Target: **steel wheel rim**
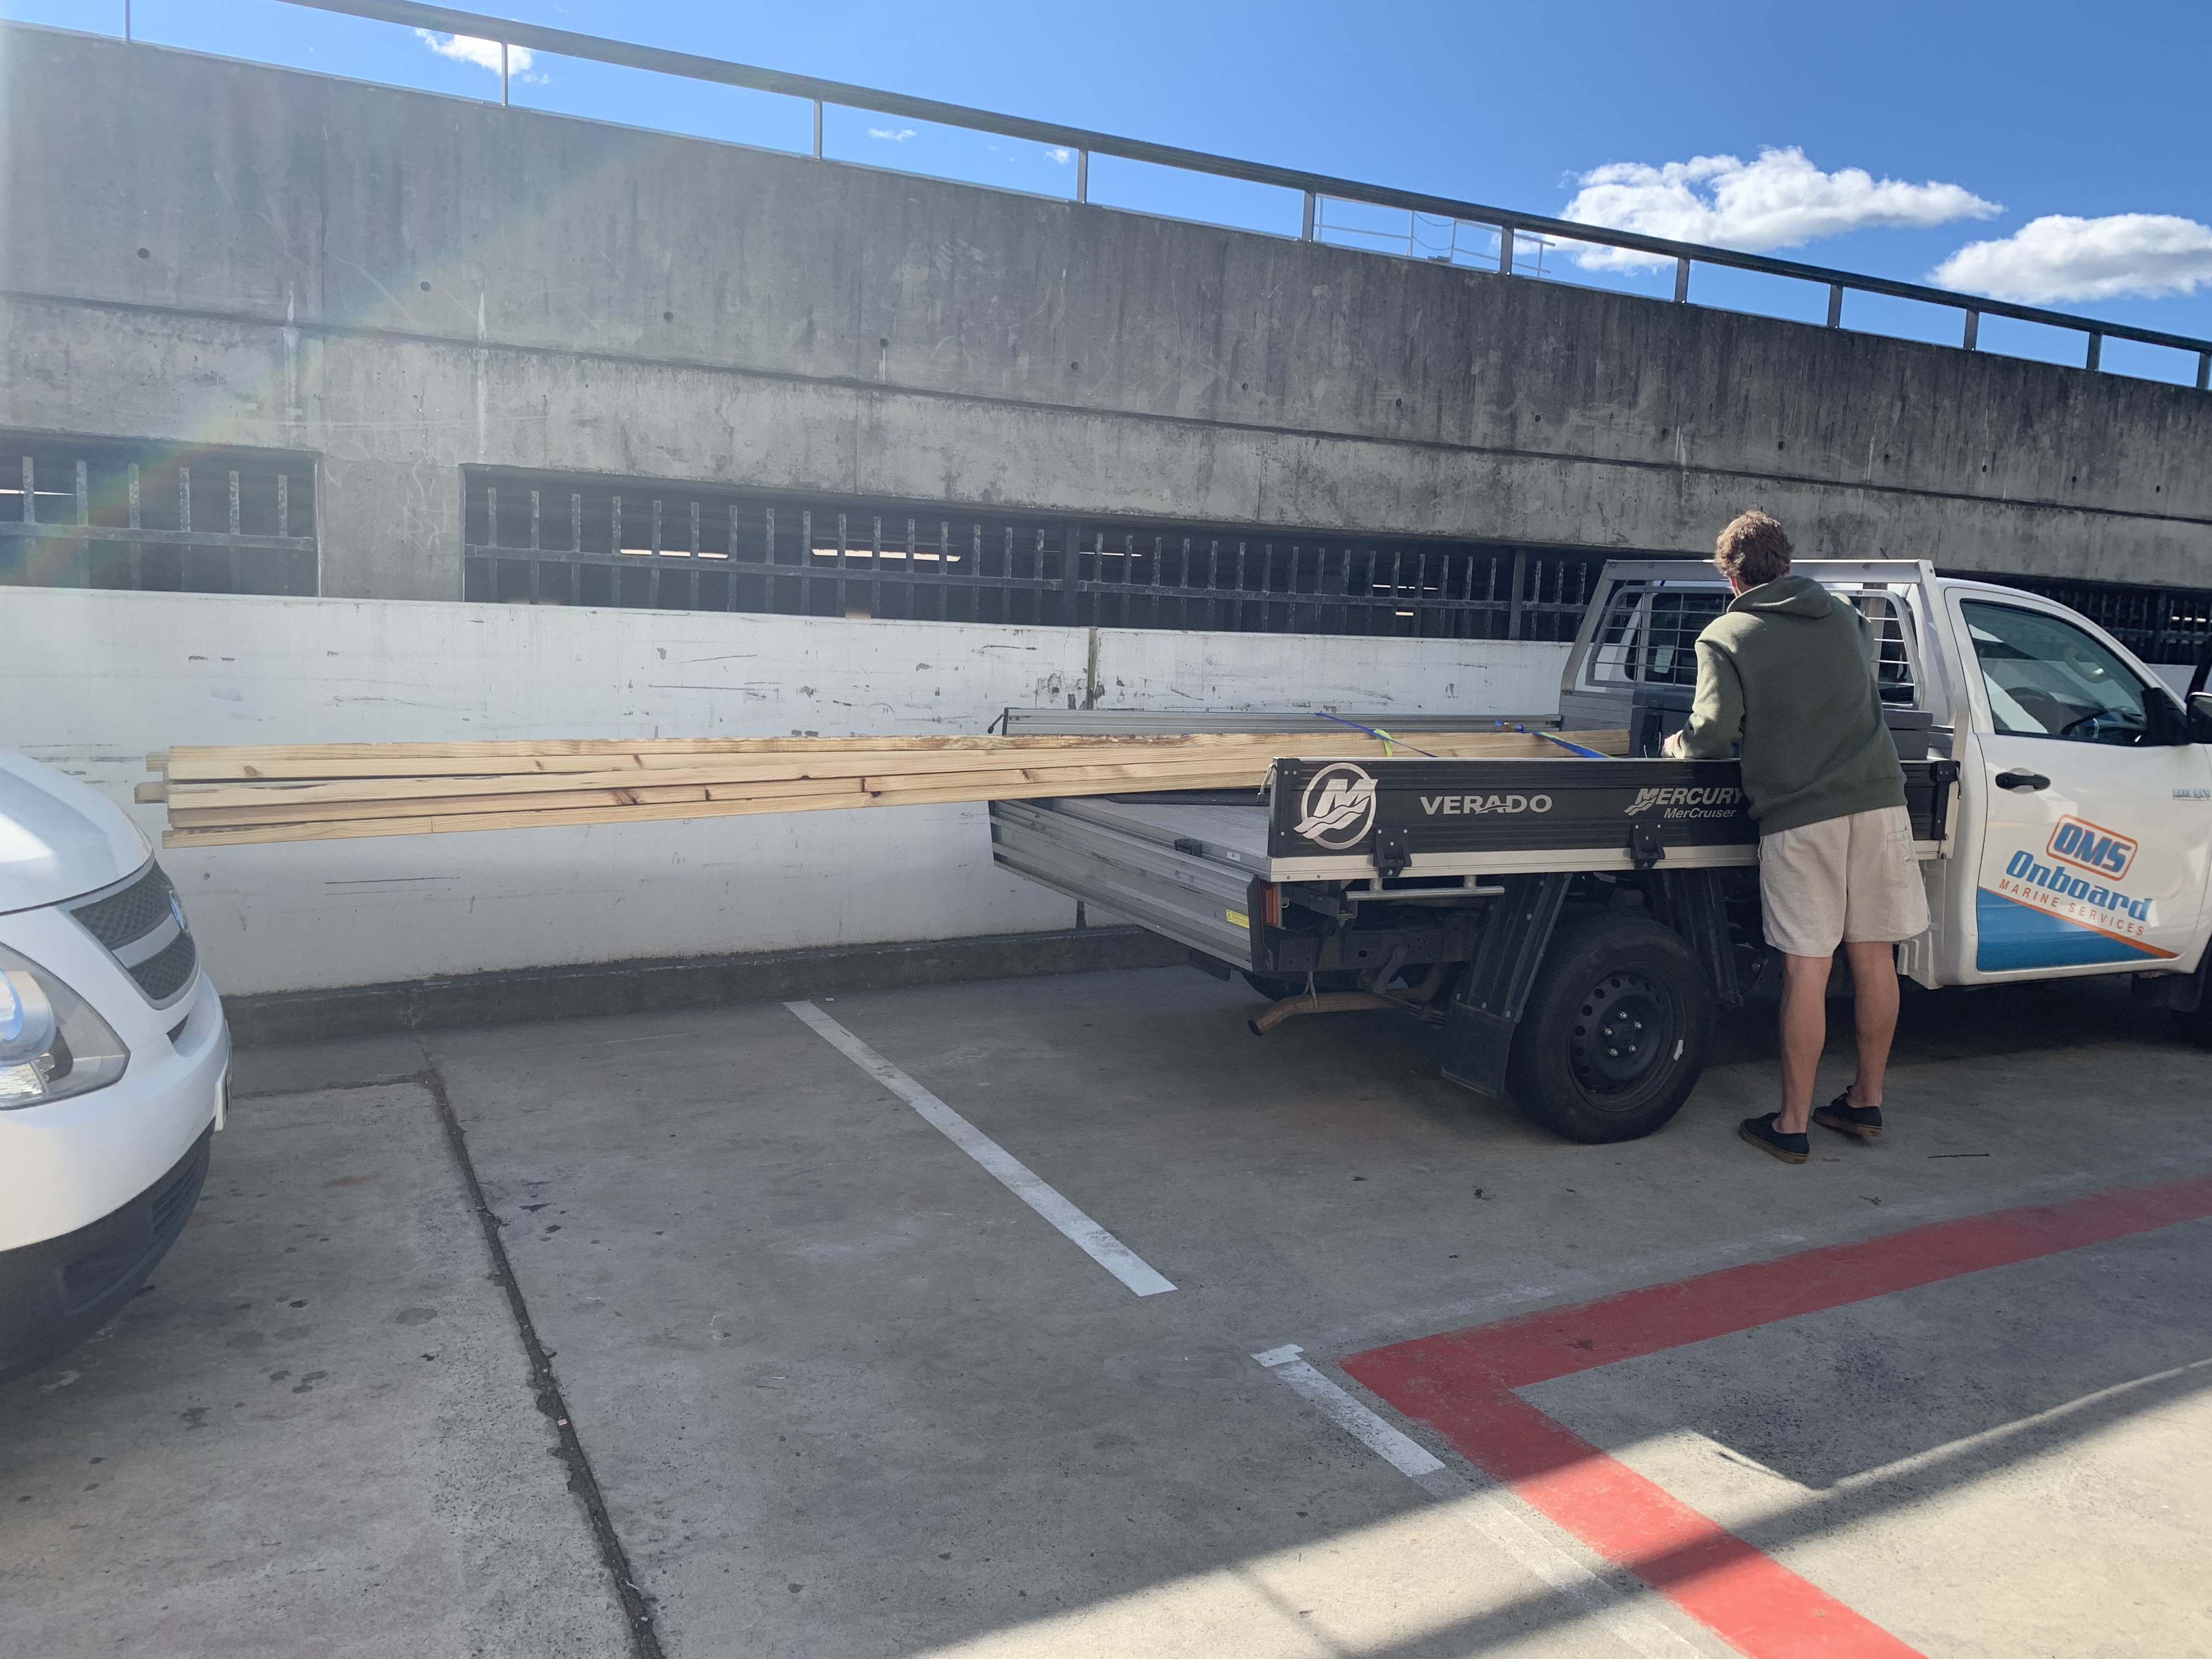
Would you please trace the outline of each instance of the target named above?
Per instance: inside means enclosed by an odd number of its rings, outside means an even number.
[[[1569,1062],[1579,1088],[1592,1098],[1604,1102],[1638,1091],[1680,1051],[1680,1018],[1676,1000],[1662,983],[1634,969],[1619,969],[1601,975],[1584,994],[1571,1029]]]

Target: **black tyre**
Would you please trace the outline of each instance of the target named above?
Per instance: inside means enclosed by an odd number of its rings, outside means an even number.
[[[2177,1029],[2184,1037],[2201,1047],[2212,1048],[2212,994],[2201,1000],[2197,1009],[2187,1012],[2174,1011],[2171,1016]]]
[[[1712,1003],[1704,972],[1682,937],[1648,918],[1607,912],[1562,921],[1544,957],[1510,1054],[1507,1081],[1513,1100],[1528,1116],[1570,1139],[1587,1143],[1616,1142],[1650,1134],[1672,1119],[1702,1074],[1710,1035]]]

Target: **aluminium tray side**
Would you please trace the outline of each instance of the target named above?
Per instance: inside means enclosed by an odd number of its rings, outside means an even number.
[[[1265,793],[1247,790],[1200,799],[1190,794],[1158,793],[1060,798],[1051,801],[1052,811],[1068,817],[1084,818],[1181,852],[1239,866],[1249,875],[1264,872],[1267,864],[1268,807]]]
[[[1247,905],[1253,873],[1055,809],[1060,802],[994,801],[989,809],[994,862],[1032,881],[1127,918],[1176,941],[1241,969],[1253,966]]]

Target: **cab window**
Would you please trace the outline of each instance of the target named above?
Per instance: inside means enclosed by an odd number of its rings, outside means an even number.
[[[1974,647],[1996,733],[2121,745],[2136,745],[2164,740],[2152,728],[2157,718],[2148,687],[2109,648],[2080,629],[2051,615],[1984,602],[1966,601],[1960,606]]]

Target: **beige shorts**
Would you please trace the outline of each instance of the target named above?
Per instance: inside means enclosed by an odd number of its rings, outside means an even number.
[[[1788,955],[1829,957],[1842,942],[1900,941],[1916,937],[1930,926],[1924,888],[1913,852],[1909,814],[1904,806],[1893,806],[1812,823],[1761,837],[1759,879],[1767,942]]]

